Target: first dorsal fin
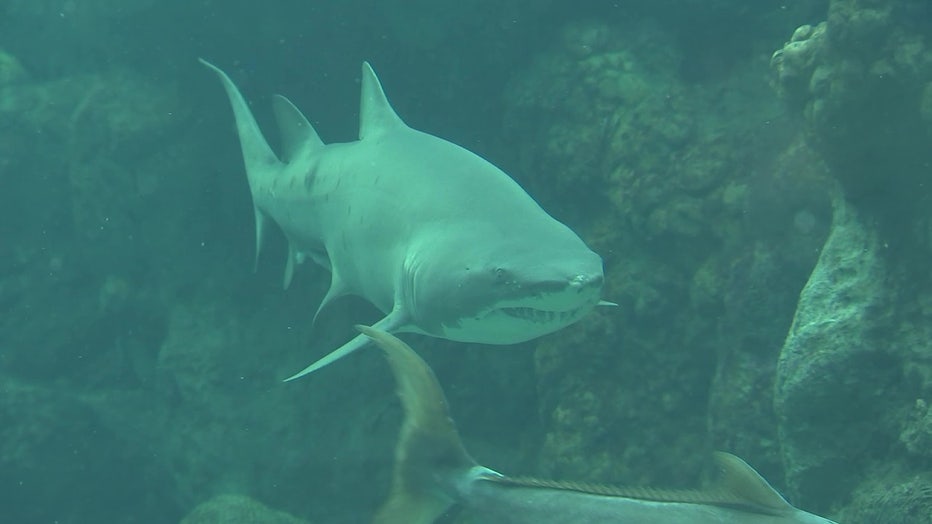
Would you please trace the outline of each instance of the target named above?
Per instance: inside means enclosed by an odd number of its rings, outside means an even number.
[[[405,125],[392,108],[373,69],[368,62],[363,62],[362,69],[359,140],[375,136],[390,129]]]
[[[282,142],[281,159],[287,163],[298,157],[303,151],[323,148],[324,144],[308,120],[294,104],[284,96],[276,95],[273,98],[273,107]]]

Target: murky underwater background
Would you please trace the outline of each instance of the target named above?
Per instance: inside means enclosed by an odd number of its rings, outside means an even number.
[[[406,335],[436,370],[468,448],[480,462],[503,472],[565,479],[678,487],[698,484],[713,448],[741,455],[796,505],[844,523],[932,523],[932,279],[928,270],[932,246],[932,5],[925,0],[642,0],[587,2],[556,0],[460,0],[306,1],[0,0],[0,523],[366,522],[386,493],[400,414],[387,367],[376,351],[363,351],[299,382],[280,381],[350,337],[352,324],[378,319],[375,308],[348,298],[327,309],[313,331],[309,323],[330,280],[324,269],[302,265],[290,290],[280,289],[286,247],[275,234],[253,274],[253,213],[230,109],[217,80],[196,61],[201,56],[224,68],[242,88],[264,128],[272,130],[271,95],[282,92],[303,109],[326,142],[356,139],[360,62],[370,60],[396,110],[410,125],[465,146],[506,170],[550,213],[573,228],[606,262],[605,299],[619,303],[551,336],[513,347],[473,346]]]

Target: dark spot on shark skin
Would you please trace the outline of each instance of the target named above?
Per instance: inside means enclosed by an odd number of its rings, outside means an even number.
[[[304,177],[304,186],[306,190],[311,190],[318,168],[318,164],[314,164],[307,172]],[[328,193],[325,198],[330,197]]]

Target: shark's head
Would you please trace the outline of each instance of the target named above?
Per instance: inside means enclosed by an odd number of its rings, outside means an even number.
[[[419,328],[432,335],[458,341],[497,344],[510,344],[522,342],[553,332],[577,321],[599,303],[603,279],[602,260],[569,230],[551,245],[540,245],[527,236],[502,234],[477,228],[475,232],[476,241],[463,245],[463,235],[456,235],[457,245],[447,245],[440,234],[426,249],[430,250],[429,264],[421,264],[417,258],[408,262],[406,293],[407,310]],[[418,308],[419,304],[429,304],[431,308]]]

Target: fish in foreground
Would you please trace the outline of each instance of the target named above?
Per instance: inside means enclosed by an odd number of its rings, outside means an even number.
[[[357,295],[371,302],[386,315],[374,325],[387,332],[414,332],[456,341],[513,345],[560,329],[580,319],[599,302],[603,276],[601,258],[565,225],[550,217],[510,176],[477,155],[450,142],[408,127],[392,109],[372,68],[365,62],[362,69],[359,141],[325,145],[302,113],[285,97],[274,97],[274,110],[282,139],[281,156],[273,153],[242,95],[224,72],[207,62],[200,61],[218,75],[232,103],[255,211],[257,256],[270,220],[281,228],[289,244],[284,283],[289,286],[295,265],[309,259],[331,271],[331,284],[316,313],[339,296]],[[369,339],[360,334],[287,380],[291,380],[314,371],[362,347]]]
[[[625,488],[591,484],[508,477],[476,463],[466,451],[450,416],[444,394],[431,369],[410,347],[392,335],[372,327],[356,326],[362,333],[372,338],[384,352],[394,374],[404,413],[404,420],[395,454],[395,464],[390,496],[373,521],[377,524],[431,524],[454,505],[460,505],[469,517],[486,524],[773,524],[836,524],[831,521],[793,507],[752,468],[738,457],[720,452],[714,456],[722,475],[718,484],[710,489],[667,491],[643,488]]]

